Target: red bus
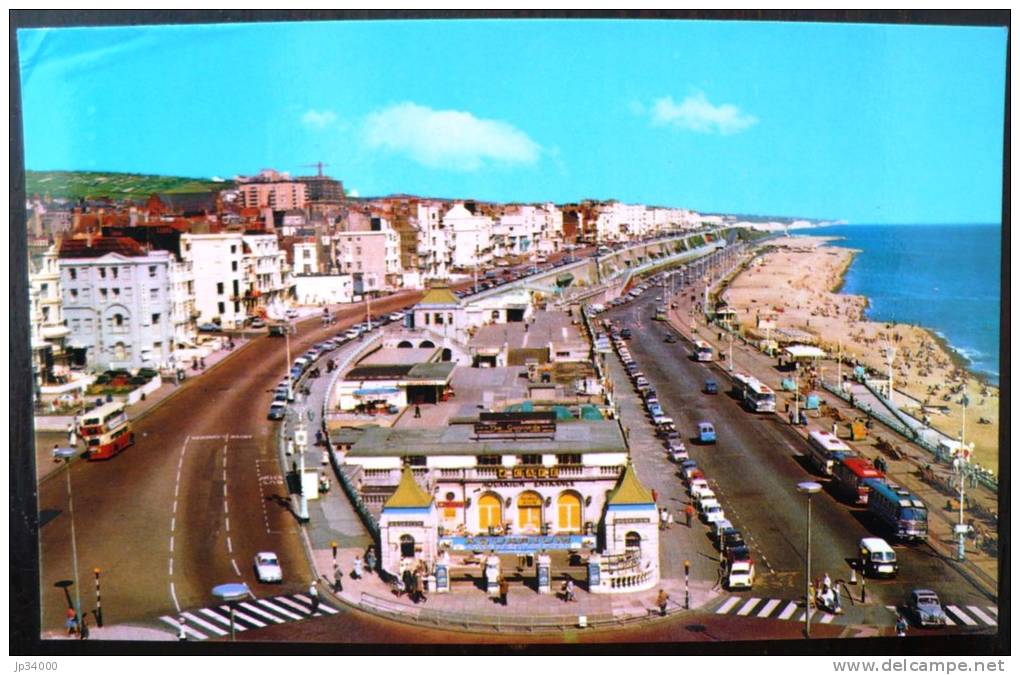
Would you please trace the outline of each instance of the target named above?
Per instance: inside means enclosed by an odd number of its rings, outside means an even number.
[[[109,459],[134,443],[134,434],[122,403],[106,403],[84,414],[81,419],[78,431],[86,446],[87,458],[91,460]]]
[[[833,466],[833,475],[839,490],[854,504],[863,505],[867,504],[869,491],[866,479],[879,478],[884,478],[884,474],[880,471],[866,458],[855,456],[847,456]]]

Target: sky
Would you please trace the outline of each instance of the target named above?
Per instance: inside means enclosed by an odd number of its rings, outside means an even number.
[[[1001,216],[1006,33],[1003,28],[750,22],[543,20],[502,20],[318,22],[20,30],[18,34],[26,169],[136,172],[197,177],[248,175],[269,167],[296,175],[314,173],[307,165],[325,161],[327,172],[360,196],[400,193],[509,202],[564,202],[589,198],[689,208],[699,211],[838,219],[863,223],[999,223]]]

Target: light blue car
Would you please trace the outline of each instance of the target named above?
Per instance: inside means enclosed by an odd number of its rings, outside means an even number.
[[[713,425],[708,422],[701,422],[698,426],[699,439],[700,443],[705,444],[716,443],[716,433]]]

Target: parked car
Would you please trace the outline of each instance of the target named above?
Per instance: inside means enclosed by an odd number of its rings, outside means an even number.
[[[725,519],[725,512],[716,499],[708,499],[703,502],[702,509],[702,518],[706,524],[711,524],[719,520]]]
[[[298,319],[299,313],[294,309],[289,309],[285,311],[285,317],[288,319]]]
[[[670,333],[665,336],[664,341],[665,343],[672,344],[676,343],[677,341],[676,336],[671,333]]]
[[[703,444],[710,444],[716,442],[716,433],[713,425],[708,422],[701,422],[698,426],[698,434],[699,442]]]
[[[727,590],[744,589],[750,589],[753,585],[755,577],[755,566],[747,546],[731,548],[726,554],[724,574],[724,582]]]
[[[710,504],[713,502],[718,502],[716,495],[710,487],[705,487],[691,492],[694,500],[697,507],[703,511],[706,505]]]
[[[390,321],[399,321],[403,320],[404,316],[404,312],[394,312],[389,315]]]
[[[688,459],[689,459],[689,455],[684,444],[682,443],[667,443],[666,447],[669,458],[674,462],[679,463]]]
[[[718,385],[716,380],[712,379],[705,380],[704,389],[704,393],[713,395],[718,394]]]
[[[283,579],[282,570],[277,555],[272,552],[260,552],[255,555],[254,560],[254,567],[257,580],[261,583],[282,583]]]
[[[258,329],[265,328],[267,324],[262,318],[256,317],[251,320],[250,325],[251,328]]]
[[[214,323],[203,323],[199,324],[197,328],[199,332],[218,332],[222,330],[220,326]]]
[[[719,541],[723,532],[734,528],[730,520],[724,519],[715,522],[712,527],[711,536],[717,541]]]
[[[734,527],[729,530],[723,531],[719,543],[720,550],[724,552],[733,548],[746,547],[746,543],[740,531]]]
[[[940,627],[948,625],[948,618],[942,607],[939,597],[934,591],[926,589],[913,589],[908,597],[906,605],[907,612],[919,626],[924,627],[933,626]]]
[[[270,420],[276,421],[281,420],[284,418],[286,410],[286,404],[284,401],[274,400],[270,405],[267,417]]]

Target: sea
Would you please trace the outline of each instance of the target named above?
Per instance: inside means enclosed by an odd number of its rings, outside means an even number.
[[[866,318],[875,321],[910,323],[932,330],[941,337],[967,362],[969,370],[994,385],[999,385],[1000,312],[1001,296],[1001,226],[997,225],[858,225],[831,226],[791,232],[797,234],[840,237],[842,241],[833,244],[860,250],[846,274],[841,292],[865,296],[870,300]]]

